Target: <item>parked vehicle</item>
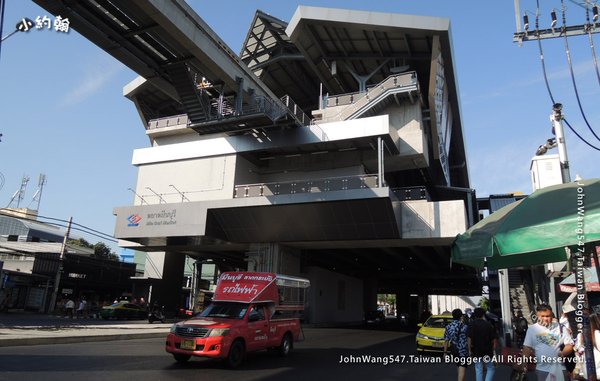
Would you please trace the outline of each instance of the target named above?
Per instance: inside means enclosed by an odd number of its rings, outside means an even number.
[[[365,312],[364,317],[364,324],[368,325],[371,324],[381,324],[385,322],[385,316],[382,310],[372,310],[370,311]]]
[[[444,337],[446,326],[452,322],[452,314],[446,314],[444,315],[432,315],[423,323],[418,323],[419,330],[416,336],[416,342],[417,352],[421,354],[424,352],[443,352],[444,342]]]
[[[142,307],[136,304],[131,303],[127,301],[121,301],[108,306],[104,306],[100,311],[100,316],[104,319],[146,319],[146,310]]]
[[[276,349],[281,356],[286,356],[292,351],[294,342],[299,340],[301,335],[300,315],[304,308],[309,281],[305,279],[279,275],[272,273],[240,272],[226,272],[221,275],[211,304],[195,317],[173,325],[166,341],[166,351],[172,354],[177,362],[186,362],[193,356],[224,359],[230,367],[234,368],[242,363],[247,352],[269,349]]]
[[[148,310],[148,319],[149,323],[153,323],[155,321],[160,321],[162,324],[165,321],[164,306],[154,305]]]

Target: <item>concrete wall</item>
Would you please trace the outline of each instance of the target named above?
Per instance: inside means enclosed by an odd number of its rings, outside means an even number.
[[[163,275],[163,271],[165,258],[165,252],[147,252],[146,256],[144,268],[144,276],[148,278],[162,279]]]
[[[314,267],[310,267],[305,275],[311,282],[309,296],[308,322],[313,324],[337,322],[337,323],[352,322],[361,322],[363,318],[363,281],[359,279],[350,277],[329,271],[325,269]]]
[[[364,118],[354,120],[314,125],[292,129],[268,131],[268,140],[259,140],[251,135],[228,136],[210,135],[203,139],[138,149],[134,150],[132,164],[138,166],[161,162],[171,162],[179,160],[190,160],[196,158],[229,155],[254,151],[275,150],[279,148],[287,148],[296,146],[307,145],[314,147],[320,143],[358,139],[369,137],[385,136],[390,134],[388,115],[380,115],[380,116]]]
[[[360,165],[319,170],[318,167],[311,171],[311,165],[304,166],[300,163],[291,165],[290,170],[284,170],[285,166],[281,163],[277,166],[281,172],[270,174],[265,174],[262,178],[262,182],[277,182],[299,180],[307,180],[324,179],[338,177],[362,175],[365,174],[364,168]]]
[[[477,307],[477,303],[476,298],[463,296],[447,295],[430,295],[431,313],[434,314],[440,314],[447,311],[452,313],[452,310],[457,308],[461,309],[464,313],[466,308],[471,308],[471,310]]]
[[[247,253],[248,259],[248,271],[274,272],[279,274],[297,276],[302,276],[301,272],[300,254],[299,250],[277,243],[257,243],[251,244]]]
[[[186,127],[184,128],[179,128],[175,130],[168,131],[168,129],[163,129],[160,135],[153,131],[147,131],[148,136],[149,135],[153,137],[152,145],[154,147],[158,147],[167,145],[174,144],[197,141],[207,139],[207,137],[200,135],[192,129]]]
[[[467,217],[464,202],[460,200],[433,202],[428,202],[424,200],[413,201],[393,202],[394,210],[397,220],[399,217],[398,226],[401,226],[401,237],[404,239],[412,239],[454,237],[458,234],[464,233],[467,228]]]
[[[3,270],[12,271],[28,274],[32,274],[33,265],[35,260],[34,256],[23,256],[18,259],[15,258],[11,259],[4,258],[0,258],[4,262],[3,266]]]
[[[174,185],[179,191],[184,192],[186,197],[191,201],[225,199],[233,199],[233,187],[235,174],[236,158],[235,154],[224,156],[191,159],[182,161],[173,161],[141,165],[139,166],[136,193],[141,196],[150,204],[159,204],[161,199],[145,187],[150,187],[153,191],[161,195],[166,203],[176,203],[182,201],[182,197],[170,184]],[[134,205],[141,205],[141,200],[136,196]]]
[[[234,182],[236,185],[245,184],[254,184],[262,182],[261,176],[258,172],[256,165],[255,165],[239,155],[236,160],[235,178]]]
[[[423,127],[422,114],[422,110],[419,103],[413,104],[409,102],[404,102],[399,105],[392,104],[381,112],[389,115],[390,128],[396,129],[398,136],[398,140],[396,143],[400,153],[397,157],[392,157],[386,160],[386,170],[394,170],[418,167],[425,167],[429,166],[428,155],[429,157],[427,138]]]

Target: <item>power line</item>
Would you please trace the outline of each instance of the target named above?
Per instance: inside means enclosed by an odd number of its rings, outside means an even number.
[[[586,144],[590,147],[598,151],[600,151],[600,148],[597,147],[588,142],[588,141],[578,134],[576,130],[569,124],[567,120],[563,118],[563,119],[572,132],[580,139]]]
[[[44,216],[30,213],[22,213],[23,215],[35,217],[45,219],[52,221],[57,221],[63,223],[39,221],[35,219],[31,218],[23,217],[8,213],[4,212],[12,209],[4,208],[0,208],[0,215],[16,218],[33,222],[44,223],[51,225],[67,228],[68,220],[61,219],[57,218]],[[89,227],[78,223],[73,223],[71,224],[77,227],[72,227],[72,229],[106,240],[117,243],[119,241],[116,238],[110,234],[104,233]]]
[[[586,0],[586,7],[585,5],[586,13],[586,30],[587,28],[590,43],[591,51],[598,83],[600,84],[600,72],[598,66],[597,57],[596,57],[594,41],[592,35],[592,24],[590,23],[589,10],[589,2],[590,1]],[[594,10],[597,14],[598,10],[598,7],[596,4]],[[596,14],[594,21],[594,26],[595,28],[595,23],[598,17]]]
[[[590,131],[599,142],[600,138],[594,131],[588,121],[582,106],[573,70],[568,38],[565,33],[564,39],[565,41],[565,46],[568,64],[571,76],[573,86],[580,112],[587,126]],[[566,29],[566,8],[563,0],[561,0],[562,4],[562,14],[563,30]]]
[[[543,49],[540,38],[537,38],[540,57],[542,68],[543,75],[547,91],[553,105],[556,103],[549,84],[545,62]],[[581,140],[586,144],[592,148],[596,150],[600,151],[600,148],[595,146],[590,143],[583,137],[563,118],[563,119],[572,132]],[[539,0],[536,0],[537,5],[535,25],[535,34],[538,35],[539,33],[539,15],[540,11],[539,4]]]

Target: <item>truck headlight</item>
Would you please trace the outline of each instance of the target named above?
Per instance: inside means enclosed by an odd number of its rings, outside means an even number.
[[[229,332],[230,329],[228,328],[214,328],[216,329],[211,329],[208,335],[208,337],[212,337],[227,336]]]

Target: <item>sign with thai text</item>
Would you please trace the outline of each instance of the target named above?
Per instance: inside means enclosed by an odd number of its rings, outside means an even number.
[[[258,302],[256,301],[269,302],[278,302],[278,289],[275,282],[276,278],[276,274],[270,273],[242,272],[224,272],[220,278],[212,301]]]

